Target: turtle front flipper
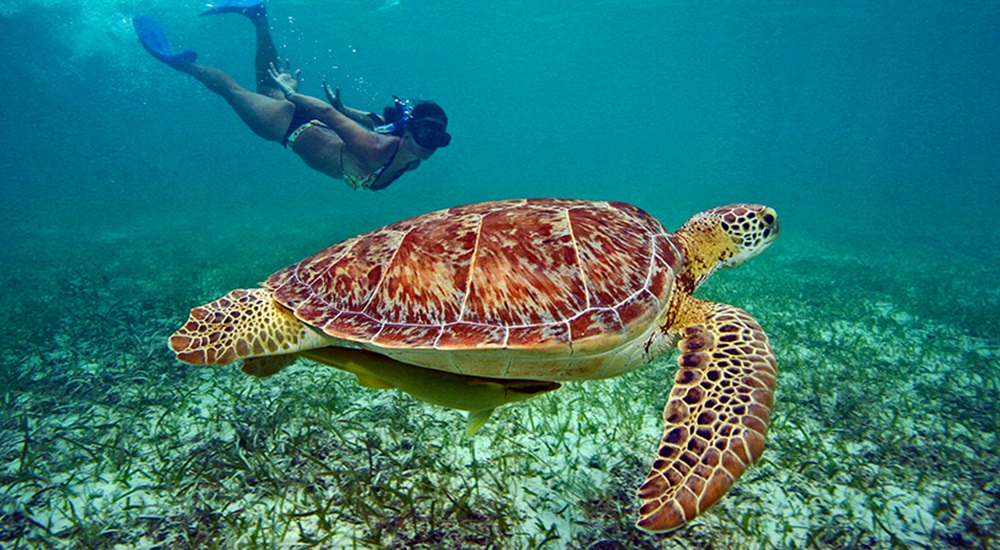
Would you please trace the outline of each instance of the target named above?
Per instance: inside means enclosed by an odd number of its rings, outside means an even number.
[[[187,322],[169,340],[169,346],[176,354],[178,359],[190,364],[225,365],[240,359],[288,354],[329,344],[330,339],[301,322],[286,308],[274,301],[270,290],[259,288],[235,290],[215,301],[193,309]]]
[[[679,329],[679,369],[664,413],[665,429],[652,470],[638,492],[642,502],[637,527],[652,532],[664,532],[678,528],[717,502],[752,463],[759,459],[763,450],[776,381],[776,361],[767,337],[755,319],[743,310],[731,306],[692,299],[683,317],[689,321]]]

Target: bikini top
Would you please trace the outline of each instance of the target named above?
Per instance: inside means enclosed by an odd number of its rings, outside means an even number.
[[[361,189],[379,190],[387,187],[402,175],[406,171],[405,168],[387,181],[376,186],[376,183],[381,175],[393,162],[398,154],[401,143],[400,141],[387,162],[372,172],[364,176],[352,176],[344,172],[343,177],[344,181],[354,190]],[[342,144],[340,152],[340,162],[342,168],[344,165],[344,147]]]

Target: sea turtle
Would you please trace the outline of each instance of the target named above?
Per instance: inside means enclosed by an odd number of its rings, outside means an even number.
[[[209,304],[193,309],[189,320],[168,341],[180,360],[194,364],[227,364],[243,358],[246,372],[271,375],[299,354],[350,370],[375,387],[395,386],[432,401],[480,412],[481,422],[494,406],[555,388],[558,382],[612,377],[637,369],[678,346],[679,368],[664,412],[665,428],[649,476],[637,492],[642,501],[637,526],[652,533],[676,529],[715,503],[762,453],[776,379],[776,362],[767,338],[756,320],[740,308],[694,298],[693,292],[715,269],[742,264],[768,247],[779,233],[779,221],[773,209],[748,203],[723,206],[697,214],[673,234],[640,208],[622,203],[556,199],[530,199],[478,203],[425,214],[338,243],[270,276],[260,288],[236,290]],[[461,387],[492,389],[480,397],[485,404],[466,405]]]

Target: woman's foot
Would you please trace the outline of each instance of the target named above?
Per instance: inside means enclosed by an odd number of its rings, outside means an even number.
[[[135,16],[133,20],[134,29],[141,44],[155,58],[175,68],[195,61],[197,57],[196,51],[188,50],[176,51],[171,48],[168,41],[164,30],[156,21],[146,16]]]

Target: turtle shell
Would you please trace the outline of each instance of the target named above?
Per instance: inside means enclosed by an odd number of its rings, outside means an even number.
[[[455,366],[456,359],[414,359],[401,351],[431,350],[437,355],[475,350],[493,350],[476,358],[520,355],[558,357],[582,353],[605,353],[646,332],[669,302],[673,277],[683,258],[674,241],[659,222],[640,209],[629,204],[555,199],[531,199],[481,203],[443,210],[408,219],[336,244],[272,275],[263,285],[272,290],[275,299],[306,323],[339,340],[425,366],[488,376],[509,375],[509,370],[491,371],[489,366]]]

